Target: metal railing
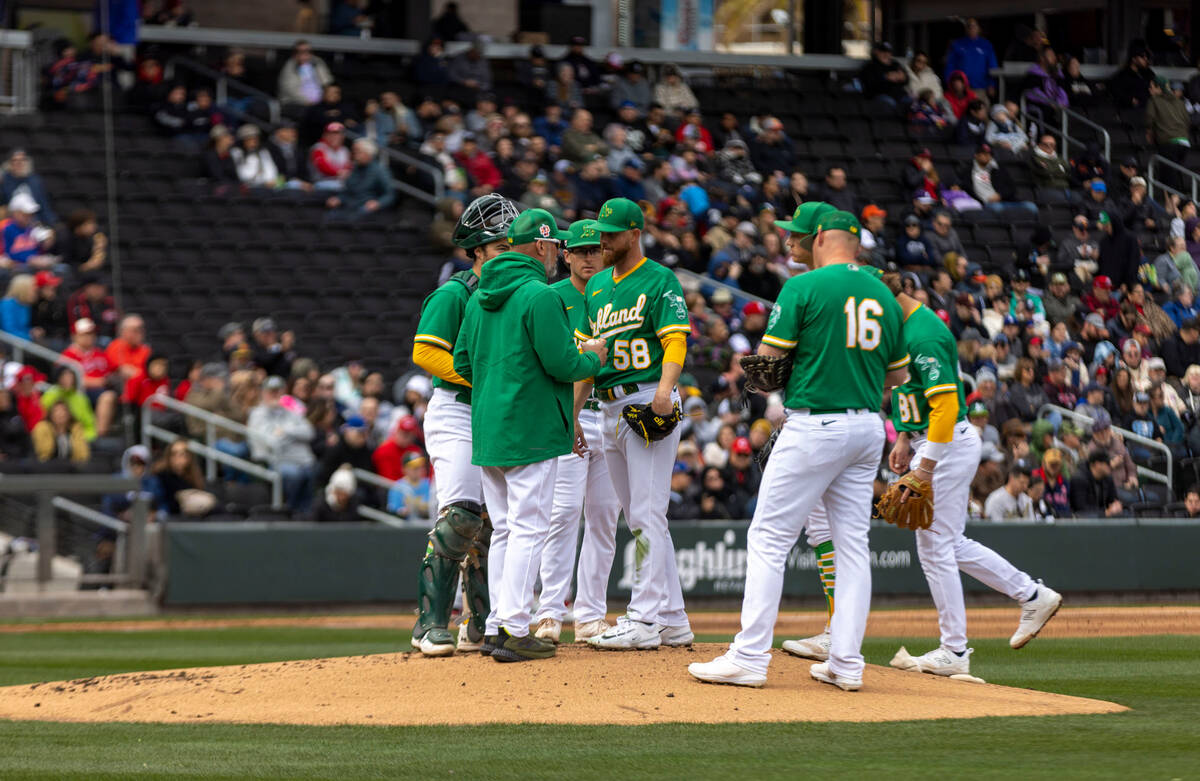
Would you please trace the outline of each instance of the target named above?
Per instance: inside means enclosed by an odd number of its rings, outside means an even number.
[[[1170,449],[1160,442],[1144,437],[1126,429],[1112,426],[1113,431],[1119,433],[1124,440],[1135,442],[1139,445],[1161,453],[1165,459],[1166,469],[1165,474],[1141,465],[1137,465],[1138,476],[1165,484],[1169,491],[1173,486],[1173,457]],[[1037,419],[1044,419],[1052,413],[1057,413],[1063,417],[1067,417],[1083,426],[1090,431],[1094,421],[1090,416],[1066,409],[1060,406],[1049,404],[1045,404],[1038,410]]]
[[[140,589],[145,584],[147,569],[147,526],[149,506],[147,497],[140,493],[140,480],[121,477],[93,475],[4,475],[0,476],[0,495],[32,495],[36,497],[36,533],[38,548],[35,580],[43,588],[52,580],[54,559],[58,552],[55,509],[66,512],[77,518],[115,531],[124,536],[123,545],[118,544],[118,550],[122,550],[122,571],[117,573],[116,560],[111,574],[82,574],[77,581],[82,584],[125,585]],[[131,519],[128,523],[109,518],[88,507],[64,498],[62,494],[103,494],[122,493],[129,491],[137,491],[131,507]],[[8,581],[9,577],[3,576],[0,581]]]
[[[988,73],[998,81],[997,99],[1003,103],[1006,99],[1006,82],[1008,78],[1023,79],[1028,75],[1029,69],[1039,63],[1029,62],[1010,61],[997,68],[993,68]],[[1081,64],[1081,75],[1091,81],[1107,81],[1123,66],[1100,64]],[[1195,75],[1195,69],[1180,67],[1156,68],[1154,70],[1157,77],[1187,82]]]
[[[358,510],[360,516],[383,523],[396,528],[426,527],[431,518],[401,518],[389,512],[370,507],[360,506]],[[357,479],[388,491],[399,481],[391,480],[374,473],[358,468],[354,468],[353,473]]]
[[[1158,154],[1151,156],[1147,166],[1147,172],[1148,196],[1153,199],[1157,188],[1177,195],[1195,201],[1200,193],[1200,174]],[[1156,174],[1156,169],[1161,169],[1163,166],[1184,175],[1190,184],[1190,195],[1165,182],[1161,177]]]
[[[445,175],[442,169],[423,160],[411,154],[380,144],[379,148],[389,159],[406,166],[410,166],[421,170],[428,174],[432,181],[432,193],[421,189],[400,179],[392,178],[393,185],[402,192],[431,204],[435,204],[445,196]],[[361,133],[347,127],[347,136],[353,139],[364,137]]]
[[[38,68],[36,51],[33,42],[33,34],[27,31],[11,30],[0,30],[0,111],[6,111],[10,113],[30,113],[36,111],[38,99]]]
[[[281,104],[274,96],[230,77],[221,72],[183,56],[173,56],[166,62],[163,75],[168,82],[173,80],[176,68],[182,68],[212,80],[214,84],[214,99],[216,104],[223,107],[228,105],[230,88],[248,97],[252,97],[263,102],[268,108],[270,122],[273,126],[281,121]]]
[[[52,499],[51,503],[53,507],[79,520],[95,525],[113,532],[117,535],[112,567],[112,571],[123,571],[125,567],[125,561],[127,557],[127,536],[130,523],[111,517],[97,510],[65,497],[57,496]]]
[[[82,391],[84,387],[84,370],[82,364],[42,345],[7,332],[0,331],[0,341],[9,344],[12,348],[12,359],[19,363],[23,363],[26,352],[48,361],[53,365],[60,365],[68,367],[75,373],[77,382],[76,388]]]
[[[237,422],[209,412],[198,407],[179,401],[159,392],[147,399],[141,409],[142,444],[150,448],[153,440],[171,443],[180,437],[177,433],[153,424],[152,417],[156,404],[184,415],[198,418],[205,421],[207,445],[192,439],[184,438],[189,451],[204,458],[206,462],[206,480],[216,479],[216,464],[220,463],[269,483],[271,487],[271,501],[273,509],[283,507],[282,477],[279,472],[249,460],[228,454],[215,448],[215,428],[221,428],[241,434],[248,440],[252,437],[248,428]]]
[[[1057,106],[1053,109],[1059,113],[1059,127],[1053,127],[1047,122],[1039,104],[1028,105],[1025,96],[1022,95],[1019,102],[1022,115],[1027,118],[1036,117],[1041,132],[1047,132],[1059,139],[1060,143],[1059,156],[1068,161],[1071,143],[1085,148],[1087,142],[1070,134],[1070,124],[1074,122],[1091,128],[1097,131],[1103,143],[1104,159],[1111,159],[1111,137],[1108,131],[1101,125],[1066,107]]]

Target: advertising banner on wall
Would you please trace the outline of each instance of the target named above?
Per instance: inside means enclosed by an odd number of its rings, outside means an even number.
[[[714,0],[661,0],[661,48],[669,50],[692,50],[709,51],[713,49],[713,8]]]

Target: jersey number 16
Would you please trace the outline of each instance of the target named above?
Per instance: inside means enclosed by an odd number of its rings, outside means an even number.
[[[846,300],[844,308],[846,319],[846,347],[873,351],[879,346],[881,338],[881,328],[877,318],[883,315],[883,309],[877,300],[868,298],[859,303],[854,296]]]

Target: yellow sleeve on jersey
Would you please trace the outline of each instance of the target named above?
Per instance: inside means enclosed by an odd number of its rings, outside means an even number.
[[[453,368],[453,355],[448,350],[436,345],[427,342],[415,341],[412,359],[416,365],[433,375],[454,384],[470,387],[470,383],[460,376]]]
[[[950,385],[951,392],[941,392],[931,396],[927,395],[930,408],[930,415],[927,438],[930,443],[943,444],[951,442],[959,411],[958,404],[958,395],[955,386]]]
[[[664,351],[663,359],[663,363],[674,363],[683,367],[687,351],[686,338],[682,332],[670,332],[660,336],[660,340]]]

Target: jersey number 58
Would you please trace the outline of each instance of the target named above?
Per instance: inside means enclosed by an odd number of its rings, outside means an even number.
[[[615,340],[613,344],[613,368],[617,370],[627,370],[631,365],[635,369],[645,369],[651,366],[651,358],[648,345],[645,339],[641,338],[631,340]]]

